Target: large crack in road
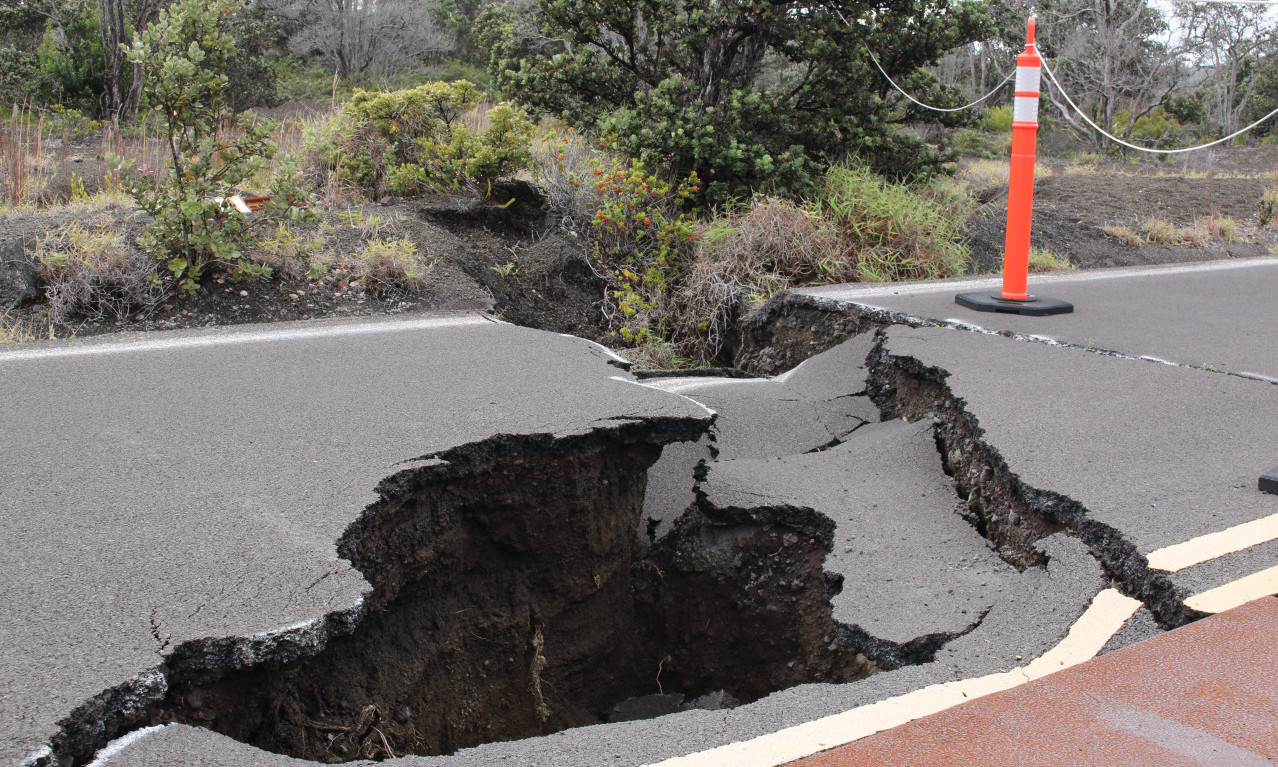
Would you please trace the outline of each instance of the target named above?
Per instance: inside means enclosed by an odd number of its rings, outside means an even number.
[[[640,409],[614,408],[584,431],[500,434],[410,460],[377,487],[378,499],[341,533],[335,549],[370,585],[361,604],[314,621],[260,634],[185,639],[153,608],[146,626],[162,664],[93,698],[66,717],[33,764],[83,764],[110,739],[148,724],[187,724],[283,755],[326,762],[456,753],[458,764],[481,764],[499,743],[560,732],[574,743],[606,743],[595,724],[625,722],[636,733],[655,733],[642,719],[668,714],[675,725],[711,708],[721,715],[721,733],[675,733],[618,762],[629,765],[708,743],[770,731],[799,716],[816,716],[942,680],[1006,669],[1051,647],[1096,592],[1109,582],[1141,600],[1164,629],[1195,619],[1182,584],[1148,566],[1140,544],[1057,486],[1026,481],[989,435],[978,412],[928,351],[931,331],[888,326],[882,315],[828,319],[829,307],[816,301],[779,312],[790,323],[758,337],[796,347],[744,350],[758,370],[826,350],[777,378],[645,377],[638,383],[689,397],[718,415],[649,416]],[[1158,629],[1145,618],[1119,643]],[[994,338],[1054,354],[1082,352]],[[207,597],[186,614],[191,621],[212,603]],[[306,582],[323,585],[332,568]]]

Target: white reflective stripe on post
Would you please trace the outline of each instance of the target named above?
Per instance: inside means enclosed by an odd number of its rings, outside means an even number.
[[[1017,68],[1016,72],[1015,89],[1016,92],[1031,92],[1038,93],[1040,90],[1041,67],[1033,67],[1023,66]]]
[[[1019,122],[1036,123],[1039,105],[1039,101],[1038,97],[1017,96],[1014,100],[1013,122]]]

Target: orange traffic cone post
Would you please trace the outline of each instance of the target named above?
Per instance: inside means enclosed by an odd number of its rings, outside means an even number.
[[[1034,45],[1035,20],[1032,16],[1027,23],[1027,41],[1025,49],[1017,58],[1009,181],[1009,195],[1003,275],[1003,289],[999,295],[984,293],[967,293],[956,295],[957,304],[979,311],[1012,313],[1039,316],[1073,312],[1073,304],[1054,299],[1028,295],[1027,286],[1036,151],[1037,119],[1040,91],[1041,60]]]

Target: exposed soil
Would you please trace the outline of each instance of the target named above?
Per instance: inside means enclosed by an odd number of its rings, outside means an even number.
[[[1228,176],[1152,175],[1167,169],[1137,167],[1131,174],[1070,172],[1060,165],[1048,164],[1041,168],[1035,187],[1032,245],[1067,257],[1079,268],[1130,266],[1262,256],[1278,241],[1278,229],[1262,227],[1257,217],[1257,204],[1266,188],[1274,185],[1273,178]],[[1179,227],[1190,227],[1212,216],[1230,217],[1238,223],[1239,239],[1232,243],[1210,237],[1201,245],[1126,244],[1104,233],[1102,226],[1125,226],[1139,233],[1142,221],[1151,218],[1163,219]],[[994,273],[1001,270],[1007,199],[1006,188],[987,189],[980,197],[989,200],[975,212],[967,228],[975,273]],[[1270,167],[1257,166],[1251,172],[1263,172],[1275,166],[1271,158]]]
[[[661,542],[644,548],[637,532],[648,468],[667,441],[695,436],[706,424],[688,418],[629,424],[580,437],[498,437],[444,453],[441,462],[391,477],[378,488],[382,496],[341,539],[338,550],[374,584],[366,615],[351,635],[338,637],[312,658],[287,657],[236,670],[230,659],[209,664],[204,647],[178,648],[168,664],[169,694],[148,713],[152,722],[180,721],[203,726],[270,750],[324,762],[450,752],[460,748],[686,708],[716,708],[747,702],[803,682],[847,682],[876,670],[856,648],[842,641],[829,599],[840,586],[822,571],[834,524],[807,509],[721,510],[705,504],[688,512]]]
[[[151,311],[124,318],[79,319],[53,329],[60,336],[310,319],[472,309],[489,312],[516,324],[578,335],[606,343],[613,339],[604,309],[604,282],[592,270],[585,243],[562,230],[536,190],[522,182],[511,182],[477,194],[408,201],[392,199],[356,208],[321,211],[326,248],[335,263],[329,274],[318,276],[277,275],[269,280],[236,284],[227,274],[214,275],[195,296],[169,292]],[[1146,265],[1267,255],[1278,243],[1278,227],[1261,227],[1255,205],[1274,179],[1257,175],[1278,168],[1278,147],[1249,147],[1193,155],[1175,162],[1105,166],[1094,172],[1058,159],[1043,158],[1036,187],[1033,244],[1065,256],[1079,268]],[[418,292],[374,295],[343,262],[368,238],[371,221],[382,238],[410,237],[434,261],[426,287]],[[125,206],[10,212],[0,218],[0,253],[33,252],[37,239],[70,220],[99,220],[126,231],[130,241],[141,232],[142,218]],[[1007,188],[993,185],[974,194],[982,203],[966,226],[974,273],[996,273],[1001,269]],[[1106,225],[1125,226],[1138,233],[1145,218],[1158,218],[1186,228],[1213,215],[1235,219],[1240,237],[1233,243],[1206,236],[1199,245],[1127,244],[1101,230]],[[38,328],[47,327],[38,296],[13,310],[12,318]]]
[[[425,200],[397,201],[320,212],[323,224],[296,226],[299,238],[322,236],[333,266],[328,273],[312,276],[278,273],[268,280],[235,282],[229,272],[212,274],[195,296],[169,290],[153,308],[125,317],[79,318],[54,327],[57,337],[88,336],[121,331],[143,331],[350,316],[365,316],[465,309],[492,312],[513,323],[601,340],[609,333],[602,310],[603,282],[595,276],[580,243],[547,223],[541,197],[527,184],[517,182],[493,189],[488,199],[466,194]],[[361,282],[346,260],[372,235],[386,239],[410,238],[433,261],[427,282],[421,291],[378,294]],[[9,213],[0,223],[0,244],[6,252],[25,251],[29,259],[40,237],[74,220],[88,226],[105,224],[124,232],[131,243],[142,232],[142,217],[127,204]],[[16,319],[33,319],[39,327],[45,311],[38,298],[14,309]]]

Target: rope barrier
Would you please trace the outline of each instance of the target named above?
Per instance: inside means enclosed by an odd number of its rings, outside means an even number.
[[[1229,135],[1211,142],[1193,147],[1173,149],[1157,149],[1135,145],[1114,136],[1100,127],[1082,110],[1077,106],[1056,78],[1046,60],[1042,60],[1043,70],[1049,81],[1072,109],[1093,129],[1116,143],[1131,149],[1152,154],[1178,154],[1201,150],[1227,142],[1253,129],[1272,117],[1278,114],[1277,108],[1255,122]]]
[[[953,108],[941,108],[926,104],[916,99],[906,92],[888,75],[872,52],[866,47],[866,52],[883,76],[893,88],[910,101],[923,108],[938,112],[951,113],[966,110],[979,104],[994,95],[1005,85],[1015,77],[1015,69],[1010,74],[990,92],[976,100],[964,106]]]

